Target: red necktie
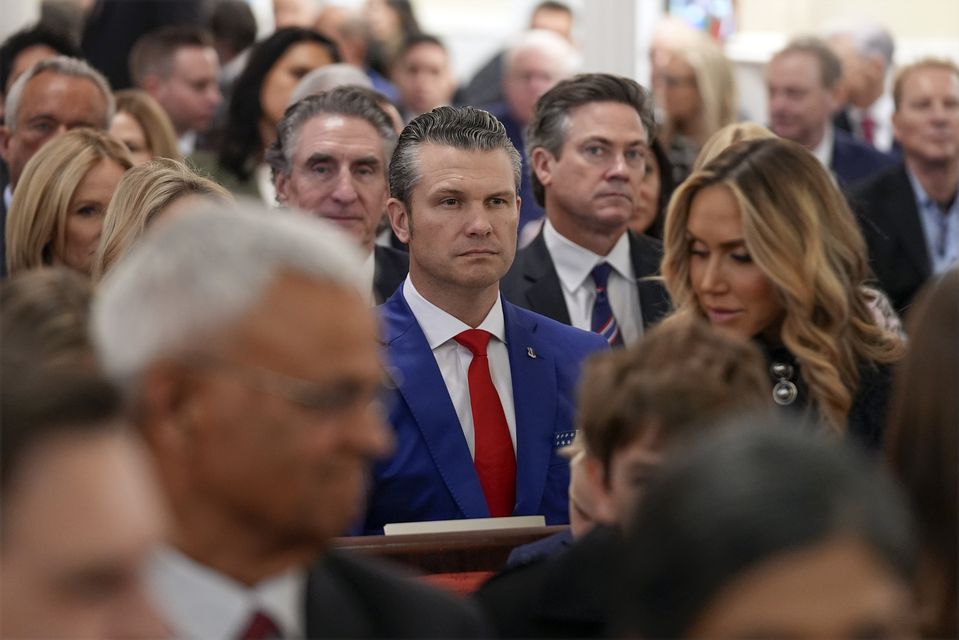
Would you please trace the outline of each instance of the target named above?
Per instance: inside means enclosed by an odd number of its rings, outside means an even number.
[[[474,427],[474,463],[491,517],[510,516],[514,509],[516,465],[508,424],[498,395],[491,378],[487,353],[487,346],[492,334],[483,330],[471,329],[461,333],[453,339],[470,350],[473,355],[468,371],[468,384]]]
[[[868,113],[864,113],[861,123],[861,127],[864,140],[874,147],[874,135],[876,122]]]
[[[264,640],[280,638],[280,632],[278,627],[270,617],[261,611],[257,611],[252,618],[246,629],[239,635],[239,640]]]

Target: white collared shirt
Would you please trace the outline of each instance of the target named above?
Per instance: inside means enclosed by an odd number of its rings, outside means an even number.
[[[631,260],[628,233],[623,233],[607,256],[600,256],[562,236],[547,219],[543,229],[544,240],[554,263],[562,288],[572,326],[591,332],[592,314],[597,292],[590,272],[599,264],[607,261],[612,267],[607,286],[609,300],[625,345],[633,344],[642,336],[643,328],[639,296],[634,269]]]
[[[850,107],[848,113],[853,130],[862,133],[862,123],[864,116],[868,111],[874,121],[873,138],[873,145],[877,150],[888,153],[892,150],[894,139],[894,134],[891,120],[894,110],[894,102],[890,93],[885,93],[866,109],[861,109],[857,107]]]
[[[475,444],[474,429],[468,382],[468,369],[473,357],[469,349],[456,342],[453,338],[470,327],[424,298],[416,289],[408,276],[403,285],[403,295],[426,338],[441,373],[464,434],[471,456],[475,456]],[[516,448],[516,424],[511,373],[506,343],[505,324],[501,299],[498,295],[496,301],[483,321],[476,327],[492,334],[487,350],[491,376],[505,414],[515,454]]]
[[[198,135],[196,131],[188,131],[178,138],[177,143],[178,149],[183,157],[186,158],[193,154],[195,149]]]
[[[834,136],[833,127],[831,123],[827,123],[824,132],[823,136],[819,143],[811,152],[830,173],[832,173],[831,164],[833,152]]]
[[[293,569],[264,581],[252,588],[247,587],[226,576],[196,562],[171,547],[165,547],[156,553],[151,563],[148,579],[154,600],[167,623],[173,627],[173,637],[190,639],[215,640],[235,640],[244,632],[255,614],[261,612],[270,617],[277,626],[283,638],[303,638],[305,634],[305,606],[306,570]]]
[[[3,194],[5,209],[9,212],[12,201],[12,188],[9,183],[4,189]]]
[[[372,306],[376,304],[376,298],[374,290],[375,270],[375,251],[371,250],[361,266],[360,273],[360,281],[362,285],[362,291],[363,291],[368,303]]]

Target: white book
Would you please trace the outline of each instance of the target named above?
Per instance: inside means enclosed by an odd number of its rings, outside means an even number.
[[[481,531],[545,526],[545,518],[541,514],[531,516],[517,516],[493,518],[484,518],[402,523],[392,523],[384,525],[384,535],[419,534],[476,531]]]

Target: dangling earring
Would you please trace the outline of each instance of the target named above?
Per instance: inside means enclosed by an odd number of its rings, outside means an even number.
[[[771,374],[778,379],[772,390],[773,399],[778,405],[785,406],[792,404],[796,399],[798,395],[798,390],[795,384],[791,381],[794,371],[792,365],[787,363],[775,362],[770,367]]]

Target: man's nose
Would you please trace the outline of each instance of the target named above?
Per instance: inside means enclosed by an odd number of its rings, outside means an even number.
[[[353,177],[348,169],[344,168],[338,175],[336,184],[331,196],[335,201],[342,204],[346,204],[354,202],[358,197],[358,195],[353,181]]]

